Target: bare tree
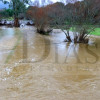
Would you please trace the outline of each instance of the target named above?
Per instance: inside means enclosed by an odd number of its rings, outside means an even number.
[[[42,34],[46,34],[52,31],[49,27],[49,25],[50,17],[49,19],[47,12],[48,14],[48,8],[44,7],[39,7],[41,8],[35,7],[31,7],[31,9],[29,9],[27,13],[28,13],[29,16],[30,14],[31,20],[32,18],[35,22],[35,26],[37,27],[37,32],[41,33]]]

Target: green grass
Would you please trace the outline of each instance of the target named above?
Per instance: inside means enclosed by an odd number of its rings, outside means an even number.
[[[11,17],[7,18],[5,19],[9,21],[15,20]]]
[[[13,17],[8,17],[6,18],[4,17],[0,20],[4,19],[8,21],[10,21],[14,20]]]
[[[100,28],[97,28],[92,32],[89,34],[94,35],[100,36]],[[71,29],[70,27],[70,31],[73,31],[72,27]]]
[[[100,28],[96,28],[93,32],[90,33],[93,35],[100,35]]]

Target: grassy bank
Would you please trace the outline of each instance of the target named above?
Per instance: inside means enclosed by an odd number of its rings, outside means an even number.
[[[5,20],[10,21],[14,20],[13,17],[10,17],[6,18],[4,17],[1,19],[0,20]]]
[[[100,37],[100,28],[96,28],[95,31],[91,32],[92,35],[99,35]]]
[[[100,28],[97,28],[92,32],[89,34],[94,35],[100,36]],[[73,31],[72,27],[71,29],[70,27],[70,31]]]

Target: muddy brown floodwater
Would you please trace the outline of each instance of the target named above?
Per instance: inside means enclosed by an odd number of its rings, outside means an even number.
[[[36,29],[34,27],[14,28],[9,28],[1,27],[0,30],[0,100],[100,100],[100,37],[96,37],[90,36],[91,40],[88,45],[84,44],[79,44],[67,43],[63,42],[65,38],[65,37],[64,33],[61,33],[60,30],[55,30],[48,36],[41,35],[37,33],[36,34]]]

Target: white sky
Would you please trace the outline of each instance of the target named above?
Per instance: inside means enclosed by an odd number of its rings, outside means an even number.
[[[53,2],[61,1],[62,0],[49,0]],[[33,1],[35,0],[31,0]],[[40,1],[42,0],[38,0]]]
[[[61,1],[62,0],[49,0],[53,2]],[[30,1],[34,1],[36,0],[32,0]],[[6,0],[9,1],[11,0]],[[40,1],[42,0],[38,0]]]
[[[1,0],[0,1],[0,9],[7,8],[9,8],[9,5],[7,3],[6,5],[1,2]],[[58,2],[62,2],[66,4],[65,1],[69,1],[70,2],[74,0],[49,0],[49,1],[52,1],[54,3],[58,1]],[[43,0],[30,0],[33,1],[39,1],[39,5],[41,6],[41,1]],[[45,3],[47,6],[48,2],[48,0],[45,0],[47,1]],[[26,3],[27,8],[29,5],[27,5]],[[77,1],[81,1],[83,0],[79,0]],[[9,0],[8,0],[6,1],[11,1]],[[31,4],[30,5],[34,5],[32,4]]]
[[[50,0],[50,1],[54,2],[58,2],[56,1],[60,2],[67,1],[65,0]],[[30,1],[34,1],[36,0],[32,0]],[[41,3],[41,0],[37,0],[40,1]],[[49,0],[45,0],[47,1]]]
[[[60,2],[64,2],[69,1],[70,2],[74,0],[50,0],[50,1],[54,2],[58,2],[56,1]],[[41,0],[30,0],[33,1],[40,1],[41,3]],[[76,0],[79,1],[83,1],[81,0]],[[9,1],[11,0],[6,0]],[[47,1],[49,0],[45,0]]]
[[[44,5],[47,5],[51,2],[47,2],[50,1],[54,3],[57,2],[64,2],[62,3],[66,4],[66,1],[70,2],[75,0],[45,0],[45,4]],[[41,7],[41,3],[43,6],[43,3],[41,1],[43,0],[31,0],[31,1],[35,2],[33,1],[40,2],[38,3]],[[34,5],[34,4],[30,3],[30,5]],[[76,0],[79,1],[83,1],[81,0]],[[9,1],[11,0],[6,0]],[[36,5],[38,4],[35,4],[35,6]],[[28,6],[29,6],[29,5],[25,5]]]
[[[48,4],[48,1],[50,1],[54,3],[57,2],[61,2],[65,3],[65,4],[70,2],[71,3],[77,1],[83,1],[81,0],[45,0],[46,2],[44,3]],[[40,5],[42,0],[30,0],[34,2],[35,1],[39,1]],[[67,2],[66,3],[66,1],[67,1]]]
[[[70,2],[74,0],[45,0],[45,5],[49,4],[50,2],[47,1],[51,1],[53,3],[58,2],[62,2],[66,4],[66,1]],[[41,5],[41,2],[43,4],[41,1],[43,0],[31,0],[31,1],[35,2],[33,1],[39,2],[39,5]],[[31,3],[31,5],[32,5],[32,4]]]

